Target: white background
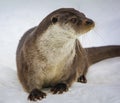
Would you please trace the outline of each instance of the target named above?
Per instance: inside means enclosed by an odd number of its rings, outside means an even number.
[[[82,12],[88,17],[94,20],[96,24],[96,27],[91,31],[84,36],[80,37],[81,42],[83,46],[83,47],[87,47],[107,45],[120,45],[120,0],[0,0],[0,103],[27,103],[27,94],[22,89],[17,79],[16,74],[16,61],[15,63],[16,50],[20,37],[22,36],[25,31],[34,26],[38,25],[43,18],[51,12],[55,10],[56,9],[66,7],[74,8]],[[88,84],[82,85],[84,84],[79,84],[75,83],[69,92],[63,95],[52,96],[50,93],[47,99],[43,100],[43,103],[63,102],[64,103],[84,103],[88,102],[93,103],[120,103],[120,83],[116,81],[120,81],[120,69],[119,71],[120,63],[120,58],[116,58],[114,59],[106,60],[91,67],[89,72],[87,76],[88,80]]]

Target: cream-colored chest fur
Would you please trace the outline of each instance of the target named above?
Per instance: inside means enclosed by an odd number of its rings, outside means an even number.
[[[68,27],[68,30],[66,30],[60,27],[59,24],[56,24],[56,25],[49,27],[47,31],[45,32],[44,33],[42,36],[37,39],[36,44],[42,58],[43,57],[47,59],[46,61],[45,61],[38,60],[38,62],[37,64],[43,68],[44,69],[43,72],[44,72],[43,75],[46,76],[46,79],[53,80],[55,77],[57,80],[57,76],[60,77],[59,75],[63,75],[60,73],[63,73],[64,69],[68,69],[67,66],[68,65],[71,63],[75,55],[75,45],[76,35],[73,33],[75,33],[73,29]],[[39,61],[41,61],[41,63],[39,63]],[[36,62],[36,60],[34,61]],[[41,70],[40,71],[41,73]]]

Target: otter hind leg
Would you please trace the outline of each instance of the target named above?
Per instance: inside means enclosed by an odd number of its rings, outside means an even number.
[[[37,89],[33,89],[30,93],[28,97],[28,100],[33,101],[41,100],[46,97],[46,93],[43,92]]]
[[[78,79],[77,82],[86,83],[87,83],[87,79],[86,79],[85,75],[81,75]]]
[[[59,83],[57,84],[51,88],[51,92],[54,94],[62,94],[64,92],[68,91],[68,86],[64,83]]]

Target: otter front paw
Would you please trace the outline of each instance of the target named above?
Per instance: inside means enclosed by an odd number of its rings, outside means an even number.
[[[87,83],[87,80],[85,76],[83,75],[79,77],[77,81],[83,83]]]
[[[46,93],[43,92],[37,89],[35,89],[31,91],[28,97],[29,100],[31,101],[35,101],[40,100],[46,97]]]
[[[68,91],[68,89],[67,85],[63,83],[60,83],[51,88],[51,92],[54,94],[62,94],[64,92]]]

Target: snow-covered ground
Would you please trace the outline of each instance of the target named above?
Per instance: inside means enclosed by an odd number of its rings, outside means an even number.
[[[88,83],[86,84],[78,83],[74,83],[73,85],[68,92],[65,93],[60,95],[52,95],[49,90],[46,90],[44,91],[48,93],[46,99],[44,99],[41,101],[36,103],[89,103],[120,103],[120,68],[119,70],[120,64],[120,57],[117,57],[117,58],[105,60],[98,63],[89,68],[89,71],[87,75]],[[0,67],[0,103],[33,103],[27,100],[27,98],[28,94],[24,92],[17,78],[16,71],[10,68],[6,67]]]
[[[75,8],[85,13],[88,17],[92,19],[96,22],[96,26],[94,30],[88,33],[80,38],[81,42],[84,47],[98,46],[105,45],[120,45],[120,14],[119,9],[120,11],[120,0],[91,0],[93,1],[87,0],[62,0],[64,1],[58,0],[30,0],[0,0],[0,103],[30,103],[27,99],[28,93],[24,92],[17,78],[15,58],[16,49],[20,38],[26,30],[30,29],[29,28],[39,24],[40,21],[48,14],[52,11],[59,8],[66,7],[70,7]],[[86,103],[90,102],[91,103],[120,103],[120,66],[120,57],[116,58],[110,59],[102,61],[90,67],[87,76],[88,82],[87,84],[75,83],[73,85],[68,92],[61,95],[52,95],[49,90],[45,90],[49,95],[39,103]]]

